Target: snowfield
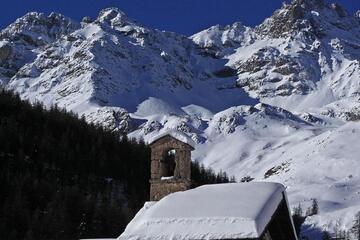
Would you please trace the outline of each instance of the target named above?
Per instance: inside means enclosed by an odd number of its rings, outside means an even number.
[[[0,86],[18,92],[22,98],[35,102],[41,102],[47,107],[55,105],[77,113],[88,121],[148,142],[169,131],[180,131],[195,148],[192,156],[193,160],[236,176],[238,180],[274,181],[282,183],[286,187],[291,208],[300,205],[306,210],[315,198],[319,203],[319,214],[307,218],[302,233],[320,240],[320,230],[349,229],[356,213],[360,208],[360,149],[358,145],[360,137],[360,19],[348,13],[337,4],[328,4],[320,0],[295,0],[289,4],[285,4],[261,24],[253,28],[237,23],[223,27],[217,25],[188,37],[176,33],[150,29],[131,19],[118,9],[110,8],[101,11],[97,19],[79,24],[59,14],[46,15],[31,12],[0,32]]]

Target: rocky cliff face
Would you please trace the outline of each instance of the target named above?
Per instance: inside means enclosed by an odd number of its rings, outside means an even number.
[[[253,30],[258,34],[257,40],[252,44],[238,49],[236,53],[229,56],[231,67],[237,69],[238,75],[237,84],[257,96],[262,98],[280,96],[305,95],[317,90],[320,80],[330,78],[337,72],[350,72],[359,76],[358,68],[360,28],[359,22],[337,4],[326,5],[323,1],[294,1],[290,4],[285,5]],[[345,91],[338,95],[355,95],[359,89],[348,86]],[[352,62],[344,67],[343,62]],[[331,82],[330,85],[335,86],[337,82]]]
[[[33,62],[37,54],[43,50],[45,46],[57,40],[62,36],[70,33],[77,29],[80,25],[60,14],[52,13],[48,16],[40,13],[31,12],[20,18],[0,32],[0,74],[1,78],[0,83],[6,83],[11,77],[15,75],[18,70],[27,63]]]
[[[135,112],[137,108],[143,109],[155,104],[146,99],[150,97],[154,97],[165,104],[165,113],[177,113],[182,112],[181,107],[199,101],[216,107],[218,103],[207,101],[205,96],[211,94],[209,99],[221,97],[219,89],[230,89],[235,87],[235,81],[230,81],[221,76],[224,66],[221,61],[210,57],[204,57],[201,52],[191,40],[181,35],[175,33],[149,29],[130,19],[121,10],[110,8],[100,12],[98,17],[94,21],[88,20],[82,22],[82,26],[68,33],[59,31],[58,35],[48,35],[46,39],[47,44],[39,40],[37,44],[33,44],[30,51],[34,55],[34,59],[20,67],[12,76],[7,86],[19,92],[23,98],[43,102],[47,105],[56,104],[78,113],[93,121],[100,115],[98,107],[111,107],[111,128],[129,131],[130,122],[126,111]],[[9,38],[9,42],[18,48],[23,44]],[[155,114],[157,106],[156,106],[145,114]],[[11,26],[3,32],[17,31]],[[241,93],[230,101],[233,102],[242,97]],[[36,27],[37,32],[45,31],[44,28]],[[109,113],[109,109],[105,109],[101,113]],[[3,59],[8,53],[4,50]],[[34,42],[40,37],[34,37]],[[78,26],[76,23],[69,26]],[[213,97],[211,93],[217,93]],[[28,24],[38,26],[34,23]]]
[[[19,93],[22,98],[41,102],[46,106],[57,105],[84,116],[88,121],[126,134],[130,137],[149,139],[168,130],[177,130],[185,133],[197,143],[193,158],[218,170],[222,169],[241,178],[261,180],[280,181],[288,187],[290,201],[294,206],[301,202],[306,206],[314,198],[319,199],[321,216],[310,218],[307,223],[330,229],[339,218],[347,227],[352,222],[350,211],[360,205],[360,200],[356,194],[360,181],[356,140],[360,127],[357,122],[360,118],[360,22],[358,17],[350,15],[338,5],[312,0],[295,0],[289,4],[285,4],[259,26],[252,28],[236,23],[226,26],[215,25],[188,38],[179,34],[150,29],[131,19],[118,9],[110,8],[102,10],[95,20],[85,17],[81,23],[77,23],[59,14],[44,15],[37,13],[29,13],[2,31],[0,35],[0,84]],[[340,162],[342,170],[336,170],[334,166]]]
[[[18,19],[12,24],[8,26],[8,27],[1,31],[0,35],[0,39],[5,39],[9,41],[21,43],[29,45],[36,47],[39,46],[43,46],[56,40],[63,35],[69,34],[80,27],[79,24],[64,16],[56,13],[52,13],[47,16],[41,13],[31,12]]]
[[[201,50],[202,54],[211,56],[216,58],[220,58],[232,52],[236,48],[246,44],[251,44],[254,40],[256,36],[255,35],[251,28],[245,26],[239,22],[224,27],[219,25],[213,26],[207,29],[195,34],[190,37],[194,43],[196,43]]]
[[[295,0],[290,4],[284,4],[283,7],[276,11],[272,16],[267,19],[260,25],[255,29],[259,34],[269,36],[273,38],[278,38],[283,37],[290,36],[296,32],[303,31],[306,29],[307,34],[312,34],[316,36],[321,36],[322,33],[319,25],[317,25],[317,21],[313,17],[312,11],[320,11],[326,7],[326,6],[323,0]]]

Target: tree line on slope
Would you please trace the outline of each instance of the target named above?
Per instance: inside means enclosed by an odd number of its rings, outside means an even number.
[[[117,237],[136,213],[148,199],[149,193],[150,163],[150,148],[141,141],[130,140],[125,136],[121,136],[117,133],[108,131],[99,126],[89,124],[84,120],[55,106],[47,110],[40,104],[31,104],[20,99],[18,95],[2,90],[0,96],[0,239],[14,240],[19,239],[33,240],[52,239],[72,239],[102,237]],[[223,172],[216,174],[211,170],[194,163],[192,167],[192,176],[196,182],[195,186],[203,184],[229,182],[227,175]]]
[[[350,229],[343,229],[340,225],[340,223],[336,224],[334,228],[327,231],[322,231],[322,240],[360,240],[360,211],[355,214],[353,224]],[[301,227],[307,217],[319,214],[319,208],[317,199],[312,199],[312,203],[310,207],[308,207],[304,215],[301,204],[294,208],[293,209],[293,215],[292,215],[295,228],[297,234],[300,240],[300,237]],[[304,236],[302,239],[306,239],[311,240]]]

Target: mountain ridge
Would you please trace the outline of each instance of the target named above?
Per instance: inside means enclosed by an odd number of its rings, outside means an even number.
[[[288,187],[290,203],[295,207],[300,203],[307,207],[314,197],[319,200],[320,215],[309,217],[306,224],[331,230],[339,220],[347,229],[352,224],[352,213],[360,204],[360,197],[355,193],[360,191],[355,183],[360,183],[359,168],[356,158],[356,137],[360,127],[357,122],[360,118],[360,84],[360,23],[357,18],[346,13],[340,6],[312,0],[295,0],[289,4],[285,4],[261,24],[253,28],[236,23],[224,27],[217,25],[204,30],[188,38],[180,34],[147,28],[127,17],[125,13],[115,8],[103,9],[95,20],[85,18],[79,25],[58,16],[65,25],[70,24],[69,31],[62,31],[46,44],[37,46],[0,36],[0,80],[3,86],[19,93],[22,98],[35,102],[41,102],[47,107],[57,105],[85,117],[87,121],[102,125],[111,130],[125,133],[134,138],[148,140],[169,130],[181,131],[190,136],[197,144],[193,159],[218,170],[223,169],[240,179],[248,177],[261,181],[280,181]],[[10,66],[6,60],[13,59],[16,51],[20,52],[16,67]],[[341,171],[333,170],[339,161],[343,167]],[[317,237],[305,229],[302,233]],[[23,57],[29,53],[34,57],[30,59]]]

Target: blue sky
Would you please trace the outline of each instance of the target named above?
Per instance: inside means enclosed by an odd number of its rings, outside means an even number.
[[[254,26],[260,23],[276,9],[279,8],[284,0],[1,0],[0,17],[0,28],[2,29],[19,17],[30,11],[35,11],[47,13],[54,12],[59,12],[76,20],[80,20],[84,16],[90,16],[95,18],[101,9],[112,6],[118,7],[130,17],[137,20],[144,25],[154,28],[177,32],[187,35],[197,32],[212,25],[219,24],[229,24],[238,21],[243,22],[245,25]],[[346,8],[352,14],[360,8],[360,0],[338,0],[336,1]]]

